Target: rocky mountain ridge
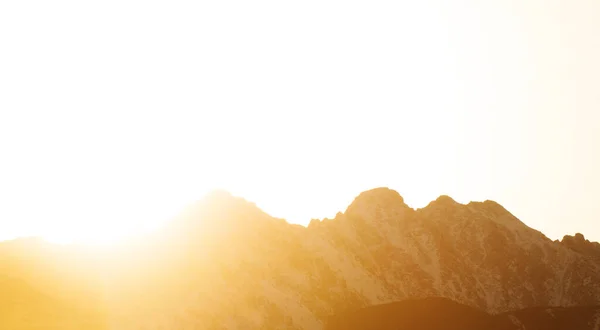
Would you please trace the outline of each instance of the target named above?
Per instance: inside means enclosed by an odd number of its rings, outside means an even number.
[[[572,250],[585,255],[589,256],[593,258],[600,259],[600,243],[596,242],[591,242],[585,238],[583,234],[578,233],[573,236],[565,235],[560,242],[564,245]]]
[[[85,261],[74,261],[79,269],[85,263],[90,283],[101,283],[101,293],[88,289],[88,299],[99,301],[108,329],[322,329],[326,319],[346,310],[418,298],[444,297],[490,313],[497,313],[537,306],[575,306],[594,305],[600,303],[600,262],[562,242],[553,242],[541,233],[527,226],[497,203],[490,201],[459,204],[447,196],[441,196],[424,208],[415,210],[407,206],[398,192],[385,188],[376,188],[362,193],[342,212],[333,219],[313,220],[308,227],[293,225],[264,213],[253,204],[223,192],[216,193],[189,207],[162,232],[140,244],[120,247],[113,255],[86,255]]]

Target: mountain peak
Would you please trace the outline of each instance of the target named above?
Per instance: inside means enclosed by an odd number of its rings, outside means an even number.
[[[205,201],[207,199],[213,200],[222,199],[220,200],[236,198],[229,192],[229,191],[221,189],[214,189],[210,191],[204,196]]]
[[[454,199],[447,195],[440,195],[436,200],[432,201],[429,205],[440,206],[450,206],[458,204]]]
[[[591,242],[585,238],[583,234],[577,232],[574,236],[566,235],[563,238],[560,243],[572,250],[579,253],[586,255],[595,257],[600,259],[600,243],[596,242]]]
[[[83,300],[92,308],[107,306],[99,315],[103,323],[109,317],[113,328],[172,328],[322,329],[328,315],[340,313],[341,326],[333,329],[353,329],[355,325],[364,324],[363,329],[376,329],[379,321],[385,322],[387,315],[400,322],[385,327],[420,329],[456,329],[449,320],[461,321],[463,315],[495,314],[533,306],[590,306],[600,303],[600,244],[587,241],[583,235],[568,236],[560,243],[554,243],[513,216],[500,205],[490,201],[459,204],[447,196],[437,197],[432,206],[416,210],[408,207],[398,192],[387,188],[376,188],[359,193],[344,213],[338,213],[334,219],[311,220],[310,230],[267,215],[254,204],[223,190],[212,191],[188,208],[148,241],[97,254],[93,251],[70,254],[68,248],[47,249],[49,245],[32,248],[33,244],[0,244],[0,289],[16,287],[8,278],[19,277],[62,302],[69,298],[69,313],[53,319],[68,320]],[[26,292],[13,295],[29,315],[39,315],[40,305]],[[547,313],[542,308],[540,313],[556,324],[562,309]],[[579,325],[596,319],[577,315]],[[543,323],[538,327],[515,327],[523,329],[552,329]],[[472,329],[514,329],[481,325]],[[17,310],[8,315],[16,319],[25,314]],[[576,325],[570,326],[561,329],[591,329]],[[422,321],[430,323],[421,328],[415,325]],[[70,328],[90,328],[89,323]]]
[[[404,203],[403,197],[396,191],[392,189],[385,187],[372,188],[374,189],[367,190],[359,194],[355,199],[353,203],[366,201],[381,200],[393,201],[397,202]]]
[[[447,195],[440,195],[436,200],[436,201],[447,202],[456,203],[456,201],[454,199]]]
[[[396,191],[385,187],[381,187],[365,191],[359,194],[349,206],[346,211],[347,214],[351,214],[363,216],[368,216],[372,214],[379,214],[382,210],[391,211],[403,211],[410,208],[405,203],[403,197]]]
[[[172,226],[176,233],[193,236],[194,237],[199,233],[203,233],[208,236],[217,232],[229,232],[237,230],[244,230],[251,226],[255,226],[254,222],[264,219],[270,219],[270,216],[265,213],[253,203],[248,201],[243,198],[235,196],[224,190],[212,190],[201,199],[191,204],[172,222]]]

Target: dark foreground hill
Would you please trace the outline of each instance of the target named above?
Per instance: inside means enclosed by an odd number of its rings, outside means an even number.
[[[471,307],[457,303],[445,298],[425,298],[373,306],[354,311],[343,313],[331,318],[324,329],[329,330],[483,330],[600,330],[600,306],[586,306],[562,308],[558,307],[546,307],[530,308],[517,311],[493,315]]]

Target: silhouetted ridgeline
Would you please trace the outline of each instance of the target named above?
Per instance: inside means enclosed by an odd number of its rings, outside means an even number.
[[[595,258],[600,259],[600,243],[596,242],[591,242],[585,238],[582,234],[578,233],[576,235],[572,236],[567,235],[563,237],[561,243],[567,247],[581,254],[589,256]]]
[[[0,309],[0,329],[54,328],[64,329],[322,329],[331,317],[367,307],[365,319],[372,313],[396,312],[396,307],[408,308],[412,316],[427,312],[430,305],[451,311],[446,317],[467,315],[454,321],[471,325],[489,321],[490,315],[537,306],[591,306],[600,303],[600,263],[596,257],[597,245],[577,236],[553,242],[539,232],[528,227],[497,203],[490,201],[461,204],[443,195],[423,209],[409,208],[398,193],[385,187],[362,192],[346,210],[333,219],[313,220],[307,228],[271,217],[253,204],[224,192],[217,192],[189,207],[162,232],[151,238],[101,252],[83,250],[79,247],[61,247],[38,241],[20,240],[0,243],[0,306],[12,306]],[[541,310],[529,309],[503,316],[514,324],[516,318],[530,329],[539,329],[528,323],[543,324],[549,320]],[[584,309],[550,309],[555,315],[591,315]],[[404,318],[381,321],[418,322]],[[435,318],[422,326],[435,326]],[[368,307],[390,303],[387,307]]]

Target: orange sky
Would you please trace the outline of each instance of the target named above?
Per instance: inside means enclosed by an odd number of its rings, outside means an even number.
[[[411,206],[420,208],[443,193],[462,201],[495,199],[526,223],[553,238],[580,231],[593,240],[600,240],[600,92],[600,1],[425,1],[400,3],[396,1],[304,1],[292,4],[278,1],[150,2],[123,0],[91,4],[78,1],[7,1],[0,3],[0,155],[0,240],[23,235],[41,235],[56,241],[108,241],[131,233],[154,228],[184,205],[214,188],[223,188],[252,201],[272,215],[305,224],[312,218],[332,217],[363,190],[386,185],[400,192]]]

